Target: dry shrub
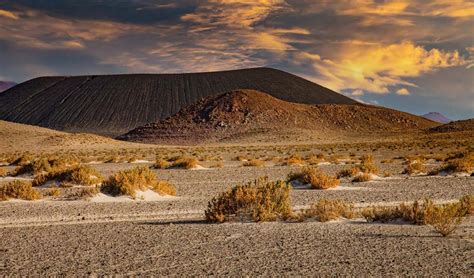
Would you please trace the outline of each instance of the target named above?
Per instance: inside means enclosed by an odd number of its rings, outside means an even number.
[[[286,162],[287,165],[300,165],[304,164],[304,161],[300,155],[293,155],[289,157]]]
[[[59,196],[61,192],[59,188],[55,186],[51,187],[43,191],[43,195],[53,197],[57,197]]]
[[[438,232],[444,236],[451,234],[460,224],[463,216],[465,216],[468,212],[466,208],[467,204],[462,202],[468,202],[462,199],[455,203],[435,205],[431,199],[426,199],[422,202],[416,201],[411,205],[405,204],[400,204],[399,206],[387,207],[381,207],[381,206],[365,208],[359,213],[369,222],[377,221],[384,222],[388,222],[399,219],[415,224],[422,225],[430,225]]]
[[[404,168],[403,174],[413,175],[416,174],[422,173],[426,171],[424,164],[418,161],[414,161],[410,163],[409,163],[405,169]]]
[[[362,173],[373,174],[377,174],[379,170],[378,169],[374,162],[373,157],[370,155],[365,155],[361,157],[361,162],[360,164],[356,166]]]
[[[243,166],[248,167],[261,167],[265,165],[265,162],[261,160],[257,159],[252,159],[249,161],[245,161],[243,164]]]
[[[158,158],[157,158],[153,166],[154,168],[159,169],[166,169],[170,167],[170,163],[166,160]]]
[[[354,168],[340,170],[337,174],[337,178],[352,177],[358,174],[359,173],[359,169],[356,167],[352,167]]]
[[[325,174],[320,169],[316,168],[305,168],[300,172],[294,173],[290,173],[287,178],[288,181],[292,181],[297,180],[304,184],[310,184],[313,189],[325,189],[337,187],[340,183],[339,178]]]
[[[465,195],[459,200],[461,204],[462,208],[462,209],[465,213],[463,214],[474,214],[474,195]]]
[[[372,180],[372,175],[367,173],[359,173],[359,174],[355,176],[352,180],[352,182],[366,182]]]
[[[245,185],[238,185],[222,193],[218,196],[213,198],[208,204],[208,208],[205,212],[206,219],[210,222],[223,222],[235,219],[242,221],[253,221],[257,222],[268,221],[274,221],[278,219],[286,219],[290,217],[292,213],[289,197],[291,186],[283,181],[277,181],[275,182],[269,181],[267,177],[256,179],[256,180]]]
[[[224,167],[224,163],[220,162],[219,162],[212,164],[208,167],[213,168],[222,168]]]
[[[428,212],[425,217],[425,222],[430,225],[438,232],[443,236],[448,236],[461,224],[463,215],[462,206],[460,202],[455,202],[457,203],[446,204],[438,206],[434,206],[433,209]]]
[[[338,219],[342,217],[349,219],[351,219],[355,217],[353,206],[344,202],[340,200],[322,199],[316,203],[312,204],[309,209],[305,210],[302,218],[306,219],[309,218],[315,218],[321,222],[325,222]]]
[[[76,189],[70,191],[65,197],[67,199],[71,200],[75,200],[91,198],[98,194],[100,192],[98,188],[96,187],[87,187],[85,188],[74,188]]]
[[[32,200],[41,199],[41,193],[37,190],[33,188],[30,182],[16,180],[11,182],[0,185],[0,200],[3,201],[7,200],[11,198],[27,200]]]
[[[100,183],[102,180],[102,176],[94,169],[89,166],[85,165],[79,165],[71,167],[55,170],[46,173],[40,174],[36,176],[33,182],[33,186],[40,186],[44,184],[49,181],[54,180],[63,183],[68,183],[82,185],[94,185]]]
[[[191,169],[196,168],[198,165],[198,160],[194,157],[179,157],[172,163],[172,167],[180,168]]]
[[[151,189],[156,192],[160,194],[163,194],[175,196],[176,194],[176,190],[174,186],[168,182],[166,181],[159,181],[152,185]]]
[[[459,154],[450,159],[441,167],[440,168],[430,172],[430,175],[434,175],[438,174],[442,172],[451,173],[469,173],[473,171],[474,165],[474,154],[470,153],[468,154]]]
[[[102,184],[101,191],[112,196],[125,195],[135,197],[138,190],[144,191],[148,189],[151,189],[161,194],[166,194],[175,192],[172,185],[157,181],[156,174],[148,168],[143,166],[120,171],[110,177]]]
[[[7,169],[5,168],[1,168],[0,166],[0,177],[4,177],[8,175],[9,173]]]

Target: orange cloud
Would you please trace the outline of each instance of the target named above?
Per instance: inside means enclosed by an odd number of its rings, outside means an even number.
[[[0,9],[0,17],[5,17],[11,19],[18,20],[19,18],[19,16],[12,12],[6,10]]]
[[[365,45],[348,43],[338,49],[334,48],[332,57],[323,59],[319,56],[306,53],[297,54],[298,59],[303,60],[310,60],[315,70],[322,76],[317,81],[335,90],[349,89],[359,89],[374,93],[389,93],[389,87],[396,85],[415,86],[417,85],[406,81],[404,78],[411,77],[417,77],[425,73],[434,71],[438,69],[462,65],[466,64],[465,59],[461,57],[457,51],[452,52],[435,49],[427,50],[410,42],[402,42],[404,43],[387,45],[375,44],[369,44]]]
[[[406,96],[411,94],[406,88],[402,88],[396,91],[396,93],[397,95],[401,95]]]

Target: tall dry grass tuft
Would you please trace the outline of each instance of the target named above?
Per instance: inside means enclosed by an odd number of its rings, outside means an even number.
[[[109,194],[113,196],[124,195],[135,197],[138,190],[144,191],[148,189],[151,189],[160,194],[175,195],[176,191],[172,185],[166,182],[161,181],[157,181],[157,177],[155,173],[148,168],[143,166],[141,166],[134,168],[120,171],[106,179],[101,188],[104,193]]]
[[[274,221],[278,219],[286,219],[290,217],[292,213],[289,197],[291,186],[283,181],[269,181],[267,177],[256,179],[256,180],[245,185],[238,185],[222,193],[218,196],[214,198],[208,203],[208,207],[205,213],[207,221],[212,222],[223,222],[233,220],[262,222],[265,221]]]
[[[31,200],[41,199],[42,197],[40,192],[32,187],[32,184],[29,182],[16,180],[2,185],[0,185],[0,201],[5,201],[12,198],[16,199]]]
[[[340,183],[337,177],[331,176],[324,173],[318,168],[305,168],[300,172],[294,173],[290,173],[287,178],[288,181],[294,181],[296,180],[303,184],[310,184],[313,189],[325,189],[337,187]]]

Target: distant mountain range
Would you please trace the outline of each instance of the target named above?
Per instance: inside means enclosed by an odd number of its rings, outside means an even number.
[[[451,122],[452,120],[446,117],[442,114],[438,112],[430,112],[428,113],[420,116],[433,121],[436,122],[445,124]]]
[[[17,83],[9,81],[0,81],[0,93],[16,85],[17,85]]]

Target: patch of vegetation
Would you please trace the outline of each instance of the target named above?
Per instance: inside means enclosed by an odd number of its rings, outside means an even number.
[[[222,193],[218,196],[213,198],[208,204],[208,208],[205,212],[206,219],[210,222],[223,222],[235,219],[242,221],[253,221],[257,222],[270,221],[274,221],[278,219],[288,219],[292,214],[291,206],[289,196],[291,186],[283,181],[269,181],[267,177],[256,179],[256,180],[245,185],[238,185]]]
[[[12,198],[17,199],[30,200],[34,200],[41,199],[42,197],[41,193],[37,190],[33,188],[31,182],[30,182],[16,180],[11,182],[0,185],[0,201],[5,201]]]
[[[360,213],[368,222],[378,221],[381,222],[388,222],[400,219],[414,224],[423,225],[429,225],[442,235],[446,236],[452,233],[460,224],[463,217],[469,213],[466,207],[473,206],[468,202],[472,202],[471,197],[467,197],[455,203],[435,205],[432,200],[426,198],[423,202],[417,201],[410,205],[406,204],[400,204],[399,206],[387,207],[376,206],[363,209]]]
[[[91,198],[95,196],[100,192],[98,188],[96,187],[86,187],[82,188],[76,188],[73,190],[69,191],[65,198],[69,200],[79,200]]]
[[[286,164],[287,165],[303,165],[304,163],[304,161],[300,155],[292,155],[287,159]]]
[[[261,167],[265,165],[265,162],[261,160],[257,159],[252,159],[248,161],[244,161],[243,166],[248,167]]]
[[[60,168],[46,173],[40,174],[35,177],[33,181],[33,186],[40,186],[51,180],[57,181],[61,183],[67,183],[81,185],[88,185],[88,186],[97,184],[101,182],[103,178],[97,171],[89,166],[85,165],[80,165],[66,168]]]
[[[101,187],[101,191],[112,196],[127,195],[135,198],[137,190],[144,191],[148,189],[151,189],[160,194],[167,194],[174,195],[176,191],[172,185],[166,182],[158,181],[155,173],[148,168],[143,166],[139,166],[134,168],[120,171],[106,179]]]
[[[153,166],[154,168],[159,169],[166,169],[170,167],[171,165],[168,161],[160,158],[157,158]]]
[[[288,181],[294,181],[296,180],[303,184],[310,184],[313,189],[325,189],[337,187],[340,183],[339,178],[325,174],[320,169],[316,168],[305,168],[300,172],[294,173],[290,173],[287,178]]]
[[[196,168],[198,165],[198,160],[194,157],[188,157],[185,156],[177,158],[172,164],[172,167],[180,168],[191,169]]]
[[[413,175],[422,173],[426,171],[425,167],[423,163],[419,161],[414,161],[410,163],[409,163],[405,169],[404,168],[403,174]]]
[[[4,177],[8,175],[9,173],[9,171],[5,168],[0,167],[0,177]]]
[[[372,179],[372,175],[368,173],[358,173],[352,180],[352,182],[358,183],[360,182],[364,182],[371,181]]]
[[[474,154],[472,153],[462,153],[451,157],[449,157],[443,166],[430,172],[429,174],[431,175],[435,175],[443,172],[452,174],[453,173],[470,173],[473,171],[474,167]]]
[[[321,199],[316,203],[312,204],[309,209],[303,211],[301,216],[298,217],[301,219],[315,218],[321,222],[325,222],[338,219],[342,217],[349,219],[351,219],[355,217],[354,209],[352,205],[346,203],[340,200],[325,199]]]

